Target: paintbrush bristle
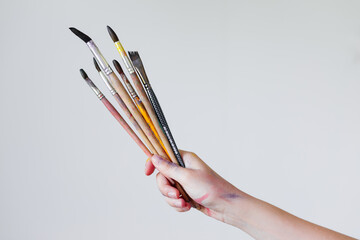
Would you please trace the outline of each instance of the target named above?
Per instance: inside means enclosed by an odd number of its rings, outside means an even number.
[[[119,41],[119,40],[116,34],[110,26],[107,26],[107,29],[110,36],[114,43],[118,41]]]
[[[95,58],[93,58],[93,60],[95,67],[98,72],[101,72],[101,70]]]
[[[115,68],[121,76],[122,73],[123,75],[124,73],[118,61],[117,60],[113,60],[113,64]]]
[[[92,40],[91,39],[91,38],[85,34],[73,27],[68,28],[76,35],[86,43]]]
[[[80,69],[81,76],[86,80],[87,78],[88,80],[88,77],[86,73],[83,69]]]
[[[136,51],[128,51],[129,56],[131,60],[132,61],[134,66],[138,68],[143,68],[143,65],[140,57],[138,52]]]
[[[128,51],[129,57],[130,55],[131,60],[138,58],[139,58],[139,55],[137,51]]]

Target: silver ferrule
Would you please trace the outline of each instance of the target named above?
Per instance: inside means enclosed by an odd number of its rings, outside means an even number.
[[[109,81],[109,80],[105,74],[101,71],[99,73],[105,84],[111,93],[113,95],[117,94],[116,93],[115,89],[113,87]]]
[[[130,82],[127,80],[128,81],[124,81],[126,87],[128,91],[133,99],[139,96],[137,94],[136,92],[133,88]]]
[[[100,101],[104,96],[102,93],[95,85],[91,80],[88,80],[86,81],[89,86],[97,96],[99,99]]]
[[[131,74],[135,72],[134,67],[131,61],[127,55],[123,54],[121,56],[126,67],[130,75]]]
[[[142,76],[142,77],[146,83],[147,82],[149,85],[149,81],[146,73],[144,69],[144,68],[143,66],[141,70],[143,70],[141,71],[139,70],[141,69],[138,69],[139,73],[140,71]]]
[[[105,59],[96,45],[93,41],[94,40],[90,40],[90,41],[86,43],[90,49],[94,56],[101,68],[107,76],[113,72],[110,66]]]
[[[145,80],[145,79],[137,67],[135,67],[136,72],[138,75],[145,88],[148,88],[150,86],[149,82]]]

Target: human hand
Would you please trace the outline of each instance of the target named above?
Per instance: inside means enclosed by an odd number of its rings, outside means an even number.
[[[328,229],[303,220],[259,199],[257,199],[239,190],[216,173],[199,158],[196,154],[184,151],[180,151],[182,157],[185,162],[186,168],[181,167],[158,155],[154,155],[145,165],[145,175],[151,175],[156,168],[159,172],[156,177],[158,186],[160,191],[165,197],[166,202],[178,211],[183,212],[189,211],[191,207],[180,195],[179,190],[173,186],[174,180],[180,183],[189,196],[196,202],[201,205],[200,210],[207,215],[221,221],[239,228],[246,232],[256,239],[322,239],[351,240],[355,239]]]
[[[180,183],[189,196],[196,202],[203,206],[203,212],[207,215],[216,219],[223,221],[230,206],[233,201],[248,196],[247,194],[239,190],[220,176],[207,165],[194,153],[185,151],[180,151],[182,157],[185,163],[186,168],[181,167],[174,163],[158,155],[154,155],[150,160],[146,162],[145,169],[145,175],[151,175],[156,167],[159,172],[156,177],[158,186],[160,191],[164,196],[167,203],[178,211],[183,212],[189,211],[191,207],[190,203],[186,202],[180,195],[179,190],[174,187],[172,179]]]

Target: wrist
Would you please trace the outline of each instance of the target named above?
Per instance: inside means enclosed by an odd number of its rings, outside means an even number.
[[[242,228],[246,222],[247,216],[248,216],[254,201],[257,199],[253,197],[238,189],[236,189],[237,191],[226,199],[225,200],[224,210],[223,215],[223,222],[227,224],[232,225],[239,228]]]

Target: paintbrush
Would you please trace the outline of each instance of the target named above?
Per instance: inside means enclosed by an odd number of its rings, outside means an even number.
[[[167,154],[168,158],[170,159],[169,155],[163,143],[160,138],[160,137],[155,128],[141,100],[132,86],[130,82],[124,73],[118,61],[117,60],[113,60],[113,64],[115,68],[118,72],[122,79],[130,95],[133,99],[140,112],[148,124],[161,145]]]
[[[159,103],[146,74],[142,61],[137,51],[128,52],[134,66],[135,70],[139,76],[151,103],[154,109],[160,124],[163,130],[171,145],[173,151],[180,166],[185,167],[184,163],[178,149],[167,122],[164,114]]]
[[[149,116],[154,125],[157,132],[167,151],[172,162],[179,164],[170,144],[162,129],[158,123],[158,119],[150,102],[137,75],[133,66],[126,52],[120,42],[115,32],[108,26],[107,27],[110,36],[114,43],[133,81],[135,87],[140,97],[141,101],[142,101]]]
[[[136,143],[144,152],[150,159],[152,155],[152,154],[134,132],[131,128],[121,116],[118,112],[102,93],[91,80],[83,69],[80,69],[80,73],[91,89],[92,89],[99,99],[105,106],[126,131]]]
[[[136,129],[143,140],[148,147],[153,153],[157,151],[155,149],[153,146],[133,116],[123,101],[113,87],[109,81],[107,77],[101,70],[95,58],[93,58],[94,64],[96,69],[103,80],[105,84],[119,105],[123,110],[130,121],[133,125],[135,129]]]
[[[105,74],[108,78],[111,84],[124,102],[127,107],[146,135],[156,150],[157,151],[153,153],[166,157],[166,153],[165,152],[159,143],[148,125],[140,113],[118,78],[115,74],[98,48],[94,42],[90,37],[76,29],[71,27],[70,30],[81,39],[86,43],[99,65],[101,69]]]

